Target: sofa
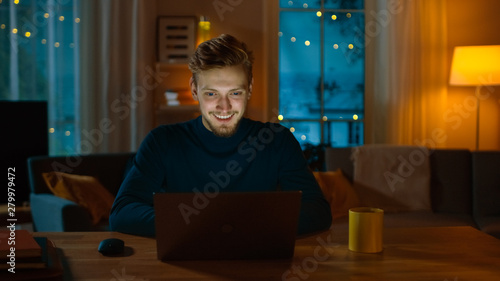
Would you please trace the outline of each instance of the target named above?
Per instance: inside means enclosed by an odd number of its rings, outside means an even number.
[[[109,229],[108,218],[111,205],[128,170],[132,166],[134,153],[106,153],[101,154],[62,156],[37,156],[28,158],[28,173],[30,188],[30,203],[34,230],[44,232],[73,231],[103,231]]]
[[[500,239],[500,185],[500,151],[471,151],[464,149],[427,149],[426,159],[428,165],[429,180],[428,184],[429,208],[405,210],[390,210],[384,213],[384,227],[421,227],[444,226],[471,226]],[[354,152],[361,147],[341,148],[326,147],[324,151],[324,167],[322,171],[314,174],[335,172],[341,175],[354,191],[355,196],[360,195],[356,189],[357,181],[362,180],[354,174],[361,169],[356,169],[360,164],[355,162]],[[344,215],[334,218],[332,228],[348,227],[348,216],[344,209]],[[367,158],[365,162],[375,163],[375,167],[386,157],[384,153],[379,153],[377,157]],[[354,203],[344,206],[345,209],[356,205],[367,206],[363,200],[359,199]],[[393,149],[393,147],[372,145],[371,149],[375,150]],[[422,147],[408,146],[406,151],[415,152],[421,151]],[[417,197],[412,196],[405,199],[410,202]],[[332,202],[332,206],[341,204],[346,202]],[[384,200],[394,200],[389,196]],[[403,186],[406,182],[401,181]]]

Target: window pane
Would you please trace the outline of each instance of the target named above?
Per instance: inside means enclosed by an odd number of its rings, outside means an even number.
[[[293,134],[302,146],[306,144],[310,144],[317,145],[321,143],[320,122],[303,122],[285,121],[280,123],[290,129]]]
[[[336,120],[350,118],[355,115],[361,118],[364,111],[364,17],[363,13],[344,13],[329,12],[325,14],[325,43],[324,50],[325,54],[324,75],[324,98],[325,114],[329,120]]]
[[[328,140],[324,141],[334,147],[340,147],[357,146],[363,144],[364,136],[364,124],[361,122],[325,122],[325,133]]]
[[[363,9],[364,7],[364,0],[323,0],[325,1],[324,5],[326,9]]]
[[[280,8],[320,8],[321,6],[321,0],[280,0]]]
[[[315,12],[281,12],[280,17],[280,56],[279,60],[280,86],[279,101],[280,113],[285,119],[310,118],[320,119],[321,92],[320,92],[321,70],[321,52],[320,27],[321,21]]]
[[[76,7],[79,1],[49,1],[23,0],[17,4],[13,1],[0,1],[0,62],[0,99],[11,100],[44,100],[48,101],[49,121],[49,147],[50,153],[59,155],[75,152],[76,135],[75,118],[75,97],[77,93],[78,63],[75,40],[78,36],[78,22],[75,18]]]

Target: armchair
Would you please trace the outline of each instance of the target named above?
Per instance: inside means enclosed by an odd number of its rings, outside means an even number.
[[[135,153],[110,153],[108,154],[75,155],[71,156],[37,156],[28,158],[28,173],[30,188],[30,202],[33,221],[33,226],[35,231],[47,231],[51,232],[60,231],[91,231],[108,230],[109,226],[107,219],[103,219],[97,224],[93,224],[90,212],[79,204],[57,196],[53,194],[47,185],[42,174],[50,172],[60,172],[75,175],[80,175],[91,176],[95,178],[115,197],[125,176],[132,163]]]

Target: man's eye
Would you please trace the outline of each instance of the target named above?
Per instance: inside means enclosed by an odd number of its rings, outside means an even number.
[[[209,96],[213,96],[216,94],[212,92],[207,92],[206,95]]]
[[[243,94],[240,92],[233,92],[232,94],[236,96]]]

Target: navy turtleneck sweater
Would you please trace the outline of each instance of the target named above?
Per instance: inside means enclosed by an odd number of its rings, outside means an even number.
[[[212,192],[216,189],[221,192],[232,191],[251,191],[302,190],[302,198],[298,234],[303,234],[328,229],[331,223],[331,214],[329,206],[320,189],[303,156],[300,146],[289,130],[279,124],[258,122],[243,118],[235,134],[229,138],[217,137],[203,126],[201,116],[188,122],[170,125],[162,125],[151,131],[141,145],[135,157],[133,165],[121,186],[112,208],[109,221],[111,230],[144,236],[155,236],[155,216],[153,206],[153,194],[160,192]]]

